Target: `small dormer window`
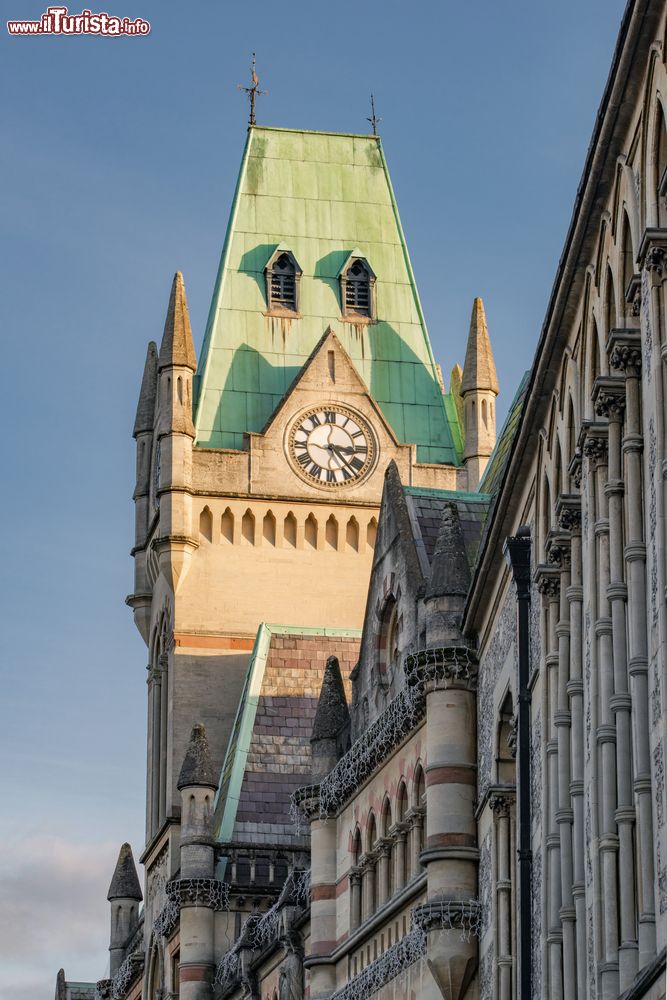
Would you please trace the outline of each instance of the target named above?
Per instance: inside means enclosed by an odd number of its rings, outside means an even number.
[[[269,312],[283,314],[287,313],[294,314],[298,313],[298,289],[301,270],[293,254],[281,245],[275,250],[266,267],[266,287],[268,308]]]
[[[375,316],[374,309],[374,292],[375,276],[367,261],[357,253],[350,255],[340,274],[342,311],[344,316],[352,320],[359,319],[373,320]]]

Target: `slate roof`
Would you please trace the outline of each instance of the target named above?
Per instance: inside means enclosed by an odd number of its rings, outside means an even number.
[[[324,629],[261,625],[259,629],[247,670],[245,683],[220,776],[220,785],[215,804],[215,828],[217,841],[294,846],[302,846],[302,838],[296,834],[290,814],[291,793],[311,780],[311,737],[328,656],[332,654],[338,659],[345,684],[358,658],[361,630]]]
[[[132,849],[129,843],[124,843],[121,847],[116,865],[107,896],[108,900],[123,898],[141,900],[142,894],[133,857]]]
[[[474,566],[491,499],[486,493],[471,493],[412,487],[403,487],[409,504],[414,512],[414,522],[417,527],[418,534],[415,540],[418,548],[422,545],[430,568],[443,519],[443,515],[446,507],[454,503],[457,509],[467,562],[471,571]]]
[[[527,393],[531,371],[526,371],[508,411],[505,421],[479,485],[480,492],[492,495],[496,494],[501,483],[512,441],[517,428]]]
[[[463,447],[455,401],[441,389],[381,143],[378,137],[251,127],[247,139],[195,381],[196,405],[196,442],[199,447],[242,448],[244,432],[261,432],[327,327],[331,326],[400,442],[416,444],[419,461],[457,464]],[[363,253],[375,275],[376,322],[364,324],[342,321],[338,274],[352,251]],[[300,265],[299,318],[267,315],[264,268],[280,244],[287,245]]]

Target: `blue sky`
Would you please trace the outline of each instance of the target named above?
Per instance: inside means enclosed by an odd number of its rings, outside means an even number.
[[[370,92],[375,92],[385,149],[436,357],[447,371],[463,357],[472,299],[484,297],[502,392],[498,411],[503,414],[534,351],[621,18],[622,0],[566,0],[549,5],[521,0],[490,2],[343,0],[333,8],[298,0],[285,4],[114,0],[101,6],[110,13],[147,18],[153,29],[145,39],[1,38],[2,107],[3,387],[3,623],[1,733],[3,799],[0,921],[10,926],[0,946],[0,1000],[50,999],[61,963],[70,979],[97,979],[105,972],[108,944],[106,891],[119,844],[128,838],[139,855],[143,837],[146,652],[123,601],[131,588],[134,452],[131,432],[146,343],[161,336],[171,279],[177,268],[184,272],[196,347],[200,345],[245,136],[247,107],[235,84],[247,81],[253,47],[265,96],[258,109],[259,124],[364,132]],[[39,17],[46,4],[5,0],[3,17]]]

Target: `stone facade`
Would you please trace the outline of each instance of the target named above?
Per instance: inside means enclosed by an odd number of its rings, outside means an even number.
[[[464,369],[434,397],[432,358],[417,335],[420,322],[405,259],[386,270],[387,246],[403,243],[369,222],[368,243],[309,260],[307,237],[285,232],[268,248],[254,246],[263,155],[302,156],[342,201],[351,176],[341,163],[370,165],[364,185],[379,218],[390,220],[377,141],[252,129],[204,348],[194,384],[194,360],[182,280],[176,277],[160,354],[149,348],[135,432],[138,446],[136,582],[129,604],[150,651],[145,905],[140,915],[126,848],[118,859],[126,898],[111,892],[113,978],[97,985],[98,996],[116,1000],[646,1000],[664,996],[667,939],[667,3],[632,0],[627,7],[532,369],[523,382],[496,444],[494,395],[498,392],[486,318],[475,300]],[[372,442],[373,460],[359,480],[342,482],[341,446],[333,446],[342,488],[327,492],[325,480],[309,483],[292,461],[295,421],[319,406],[354,415]],[[299,264],[290,320],[252,310],[277,253]],[[367,317],[329,310],[353,260],[367,261]],[[258,348],[264,349],[273,387],[290,371],[286,338],[293,337],[296,379],[249,411]],[[252,356],[235,362],[223,331],[233,312],[247,331],[269,331]],[[382,354],[401,327],[407,340],[392,399]],[[284,205],[265,231],[291,217]],[[430,438],[423,422],[425,406],[436,424]],[[415,401],[415,379],[424,379],[424,400]]]

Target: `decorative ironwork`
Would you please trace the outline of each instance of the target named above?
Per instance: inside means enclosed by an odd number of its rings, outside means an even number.
[[[255,110],[257,97],[265,96],[269,93],[259,89],[259,79],[256,72],[256,56],[254,51],[252,55],[251,74],[251,87],[246,87],[242,85],[237,85],[237,89],[244,92],[248,95],[250,103],[249,126],[256,126],[256,117]]]
[[[372,125],[372,134],[377,137],[378,134],[377,127],[382,120],[382,118],[377,116],[375,108],[374,96],[371,92],[370,98],[371,108],[371,117],[365,119]]]
[[[144,956],[143,952],[135,952],[127,957],[121,965],[111,983],[111,996],[112,1000],[124,1000],[125,997],[132,983],[136,980],[143,970],[144,964]]]

